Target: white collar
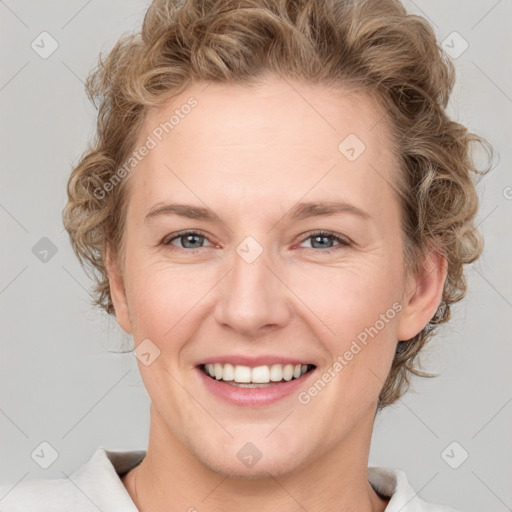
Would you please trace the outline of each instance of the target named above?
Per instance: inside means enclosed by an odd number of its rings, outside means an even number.
[[[43,512],[55,510],[56,505],[71,506],[74,512],[96,512],[100,509],[105,512],[139,512],[121,480],[121,476],[140,463],[146,454],[144,450],[121,451],[104,449],[101,445],[86,463],[70,474],[68,478],[28,480],[13,486],[0,486],[0,510],[21,510],[25,512]],[[398,469],[370,466],[368,468],[368,480],[376,492],[390,499],[385,512],[458,512],[452,508],[427,503],[419,498],[409,483],[404,472]],[[12,509],[8,505],[13,505]]]

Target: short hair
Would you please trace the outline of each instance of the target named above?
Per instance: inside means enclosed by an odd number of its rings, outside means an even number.
[[[491,155],[494,149],[487,141],[448,117],[446,109],[455,80],[454,65],[439,46],[433,29],[424,18],[407,12],[399,0],[154,0],[145,14],[141,33],[123,34],[105,58],[100,55],[97,67],[87,76],[86,87],[88,97],[98,109],[96,136],[72,171],[67,188],[68,202],[63,211],[63,221],[79,261],[94,280],[93,304],[115,315],[105,263],[106,249],[110,246],[117,258],[121,258],[127,196],[125,179],[113,184],[118,171],[132,152],[148,108],[162,106],[194,81],[210,81],[219,83],[256,84],[268,75],[363,91],[377,99],[389,121],[393,150],[399,162],[395,187],[400,197],[405,261],[408,268],[419,269],[424,255],[433,247],[447,259],[447,274],[440,304],[435,314],[422,331],[409,340],[399,340],[389,374],[380,392],[378,410],[397,401],[409,388],[411,375],[426,377],[435,376],[420,370],[419,352],[440,325],[450,319],[450,306],[464,297],[467,288],[462,265],[475,261],[482,251],[483,242],[474,222],[479,205],[474,179],[488,171],[476,169],[471,143],[481,146]],[[104,193],[106,183],[111,183],[108,194]]]

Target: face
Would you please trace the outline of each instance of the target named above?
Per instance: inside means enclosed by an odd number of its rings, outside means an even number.
[[[137,148],[151,139],[156,142],[129,177],[122,274],[110,265],[109,275],[117,319],[146,355],[137,363],[152,403],[152,427],[164,439],[178,443],[203,464],[216,472],[248,478],[294,472],[343,448],[355,457],[368,446],[379,393],[388,373],[398,340],[413,337],[428,322],[439,302],[439,289],[407,278],[404,267],[400,206],[393,187],[398,169],[381,109],[371,97],[304,83],[289,84],[276,78],[256,87],[196,83],[163,108],[147,115]],[[177,108],[182,110],[171,132],[161,134],[160,123],[167,122]],[[261,381],[254,387],[232,385],[245,380]],[[181,108],[192,96],[198,102],[194,108]],[[289,364],[297,376],[290,381]],[[217,378],[204,374],[211,367]]]

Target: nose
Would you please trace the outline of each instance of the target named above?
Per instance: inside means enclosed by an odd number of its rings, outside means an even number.
[[[278,266],[270,262],[264,250],[252,263],[236,252],[233,259],[233,267],[219,284],[218,299],[215,310],[215,320],[225,328],[247,337],[256,337],[267,331],[284,327],[290,321],[292,314],[291,293],[288,289],[283,271],[279,271]]]

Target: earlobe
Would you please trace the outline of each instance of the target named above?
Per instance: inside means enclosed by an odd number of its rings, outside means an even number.
[[[404,303],[398,329],[398,341],[411,339],[416,335],[425,327],[435,314],[441,301],[447,272],[447,260],[438,249],[434,248],[425,256],[415,276],[408,280],[407,288],[404,292]]]
[[[105,264],[107,271],[110,289],[111,298],[114,306],[116,319],[121,327],[126,333],[131,334],[131,324],[129,316],[126,295],[123,277],[116,260],[110,248],[107,248],[106,253],[106,259]]]

